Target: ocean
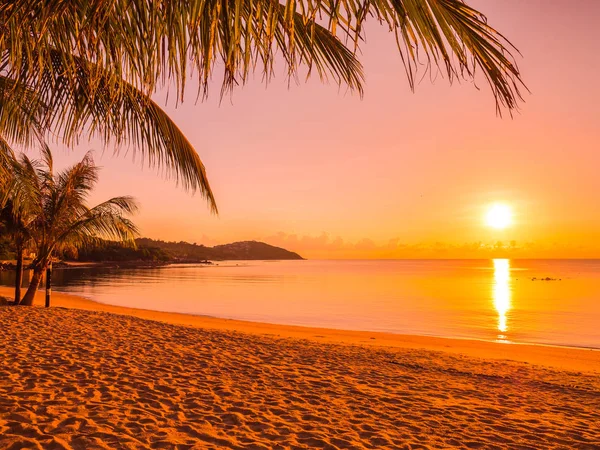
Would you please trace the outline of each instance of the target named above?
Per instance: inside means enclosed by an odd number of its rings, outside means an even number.
[[[75,268],[54,270],[54,291],[76,294],[107,304],[155,310],[282,324],[486,340],[513,343],[528,343],[600,348],[600,260],[497,260],[317,260],[295,261],[233,261],[219,262],[212,266],[198,265],[172,265],[154,268]],[[0,273],[0,283],[10,286],[14,273]]]

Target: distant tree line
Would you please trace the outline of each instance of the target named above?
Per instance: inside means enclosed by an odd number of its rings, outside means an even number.
[[[132,246],[138,233],[136,226],[126,217],[138,209],[134,199],[127,196],[115,197],[90,208],[86,201],[98,181],[99,169],[88,152],[80,162],[59,172],[54,171],[53,159],[49,148],[44,145],[41,149],[41,159],[35,160],[22,153],[18,158],[14,155],[0,162],[0,249],[2,256],[15,259],[15,292],[12,304],[29,306],[33,304],[38,289],[45,274],[46,282],[46,306],[50,306],[52,262],[69,254],[77,254],[78,250],[103,239],[117,240]],[[23,269],[26,267],[32,270],[32,275],[25,295],[21,295]],[[28,255],[32,261],[26,261]]]
[[[135,261],[171,263],[175,262],[186,263],[202,262],[208,260],[280,260],[303,259],[299,254],[280,248],[272,246],[262,242],[246,241],[210,247],[204,245],[182,241],[172,242],[147,238],[137,238],[135,242],[135,247],[118,242],[104,241],[80,249],[76,255],[71,255],[68,259],[84,262],[114,262]]]
[[[164,262],[172,262],[175,258],[173,255],[155,246],[149,246],[136,243],[136,247],[125,245],[119,242],[109,241],[104,241],[95,244],[94,246],[90,246],[79,249],[76,255],[67,255],[66,259],[87,262],[120,262],[127,261]]]

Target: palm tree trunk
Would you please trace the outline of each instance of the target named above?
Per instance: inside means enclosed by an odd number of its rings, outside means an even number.
[[[51,292],[52,268],[52,262],[50,262],[46,270],[46,282],[45,303],[45,307],[48,308],[50,307]]]
[[[26,292],[19,305],[29,306],[33,305],[36,293],[41,281],[44,271],[44,267],[35,266],[33,270],[33,274],[28,288]]]
[[[22,246],[18,246],[17,251],[16,267],[15,284],[15,293],[14,304],[18,305],[21,299],[21,288],[23,272],[23,250]]]

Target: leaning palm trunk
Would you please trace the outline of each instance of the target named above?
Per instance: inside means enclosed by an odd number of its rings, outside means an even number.
[[[19,304],[25,306],[32,306],[34,302],[36,294],[43,276],[45,269],[45,265],[35,264],[33,268],[33,274],[28,288],[25,294]]]
[[[52,263],[51,261],[46,270],[46,281],[45,302],[45,306],[46,308],[50,307],[51,292],[52,276]]]
[[[23,270],[23,253],[24,253],[22,245],[17,245],[16,265],[15,286],[15,294],[14,303],[15,305],[19,304],[21,296],[21,289]]]

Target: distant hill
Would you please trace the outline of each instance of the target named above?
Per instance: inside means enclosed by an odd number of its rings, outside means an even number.
[[[279,247],[272,246],[263,242],[253,241],[241,241],[228,244],[215,246],[211,248],[207,247],[212,255],[212,257],[206,259],[233,260],[300,260],[304,259],[298,254]]]
[[[179,262],[200,262],[208,260],[297,260],[304,259],[296,253],[258,241],[245,241],[211,247],[185,242],[169,242],[144,238],[140,238],[135,240],[137,248],[129,248],[118,243],[106,241],[100,245],[93,248],[80,250],[75,259],[79,261],[108,261],[112,262],[143,261],[160,263]]]

